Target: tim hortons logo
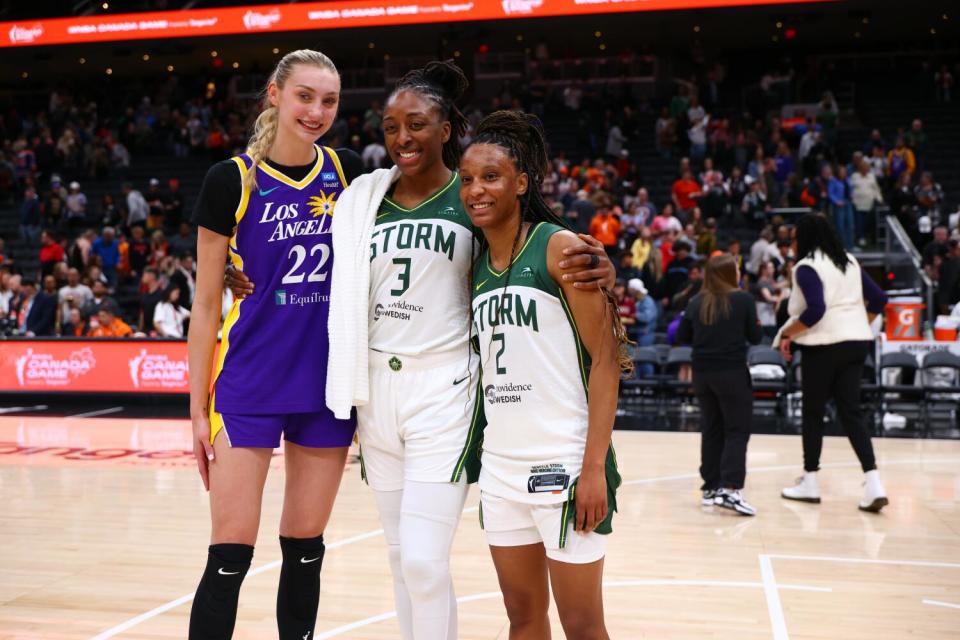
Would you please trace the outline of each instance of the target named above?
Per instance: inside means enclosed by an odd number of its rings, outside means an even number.
[[[282,18],[279,9],[273,9],[268,13],[264,13],[252,10],[245,13],[243,17],[243,24],[247,30],[260,29],[269,29]]]
[[[9,32],[9,36],[11,43],[31,43],[41,36],[42,36],[44,31],[42,25],[36,24],[28,27],[17,25],[12,26]]]

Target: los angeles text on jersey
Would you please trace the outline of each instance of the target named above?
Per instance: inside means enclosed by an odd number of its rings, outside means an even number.
[[[456,239],[456,231],[452,229],[447,230],[439,223],[424,222],[412,223],[403,222],[398,224],[377,226],[371,235],[371,262],[380,253],[386,253],[396,250],[423,249],[443,254],[452,262],[454,258]]]
[[[535,332],[539,332],[536,299],[526,299],[518,293],[506,293],[498,296],[492,296],[481,301],[476,305],[474,320],[478,333],[483,331],[490,327],[495,327],[501,324],[512,325],[520,327],[530,327]]]
[[[271,224],[276,225],[267,242],[289,239],[300,236],[326,235],[332,232],[332,218],[336,196],[333,192],[329,197],[321,190],[318,196],[311,196],[306,203],[286,203],[276,207],[274,202],[266,202],[258,220],[258,224]],[[301,218],[301,205],[305,205],[309,210],[309,217],[305,216]]]
[[[533,384],[518,384],[509,382],[497,385],[489,384],[484,389],[484,394],[487,401],[491,404],[499,404],[522,403],[524,393],[533,391]]]

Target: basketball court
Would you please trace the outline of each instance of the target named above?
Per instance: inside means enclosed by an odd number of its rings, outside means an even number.
[[[862,475],[846,440],[827,437],[821,482],[824,496],[821,506],[784,502],[778,492],[801,472],[799,436],[757,435],[750,442],[746,496],[760,511],[756,518],[745,518],[699,506],[698,479],[699,436],[694,433],[618,431],[613,434],[624,479],[605,568],[606,617],[612,638],[865,639],[888,638],[956,638],[960,627],[960,440],[874,439],[878,463],[892,502],[879,516],[857,511]],[[184,639],[194,589],[204,565],[209,532],[207,503],[190,450],[190,424],[183,419],[69,418],[42,416],[0,417],[0,484],[4,498],[0,521],[0,637],[7,639]],[[329,530],[316,638],[384,639],[400,637],[393,611],[391,577],[371,491],[361,482],[358,463],[348,464]],[[460,637],[467,640],[506,639],[508,630],[495,575],[477,518],[477,492],[470,494],[454,546],[452,568],[459,599]],[[242,591],[235,639],[276,638],[274,612],[280,553],[277,536],[282,490],[282,457],[277,454],[266,488],[260,542]],[[554,614],[554,638],[563,636]]]

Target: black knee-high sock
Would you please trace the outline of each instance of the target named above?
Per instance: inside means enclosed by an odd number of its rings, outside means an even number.
[[[277,620],[280,640],[311,640],[315,627],[319,601],[320,587],[320,574],[325,548],[322,535],[315,538],[304,539],[280,537],[280,544],[282,552],[282,563],[277,602]]]
[[[251,564],[254,547],[242,544],[216,544],[209,547],[207,564],[196,593],[192,607],[189,628],[189,640],[229,640],[232,636],[236,619],[239,593],[242,582]]]

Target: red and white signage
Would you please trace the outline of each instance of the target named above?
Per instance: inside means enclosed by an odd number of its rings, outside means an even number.
[[[24,341],[12,340],[0,343],[0,392],[91,392],[114,393],[189,393],[189,377],[186,341],[70,341],[38,340]]]
[[[311,2],[270,6],[217,8],[4,22],[0,26],[0,47],[65,44],[165,38],[343,28],[538,17],[545,17],[666,10],[785,4],[784,0],[477,0],[473,1],[421,0],[413,2],[401,0],[353,0],[349,1]],[[793,2],[825,2],[833,0],[793,0]]]

